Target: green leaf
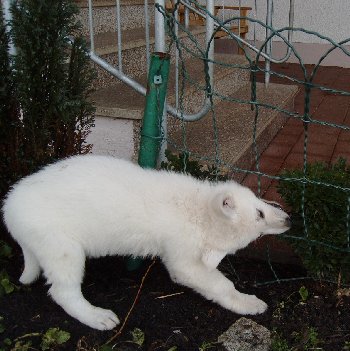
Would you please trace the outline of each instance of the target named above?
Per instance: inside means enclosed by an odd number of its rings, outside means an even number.
[[[0,259],[1,257],[6,258],[10,258],[12,254],[12,248],[7,244],[3,241],[0,240]]]
[[[1,279],[0,283],[4,290],[6,294],[8,294],[12,293],[15,289],[15,285],[7,278],[2,278],[4,279]]]
[[[4,339],[4,344],[8,346],[10,346],[12,343],[11,339],[7,338]]]
[[[136,328],[131,332],[132,338],[132,342],[140,346],[142,346],[144,343],[145,337],[144,333],[141,329],[137,328]]]
[[[11,350],[12,351],[28,351],[32,349],[32,342],[30,341],[17,341],[14,346]]]
[[[70,333],[65,331],[63,331],[58,328],[51,328],[46,331],[42,338],[41,347],[42,351],[48,350],[52,348],[52,346],[59,345],[63,344],[64,343],[70,339]]]
[[[215,347],[215,343],[213,342],[207,342],[205,340],[199,348],[199,351],[206,351],[210,349],[210,348],[214,348]]]
[[[309,295],[308,289],[304,286],[302,286],[299,290],[299,294],[303,302],[305,302],[307,299]]]

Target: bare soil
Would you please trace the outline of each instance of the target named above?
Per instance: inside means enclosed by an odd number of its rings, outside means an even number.
[[[256,295],[268,303],[269,309],[265,314],[250,317],[270,330],[276,330],[279,336],[287,341],[296,350],[307,350],[307,343],[310,328],[316,329],[320,350],[335,351],[347,350],[346,343],[350,341],[350,296],[336,296],[337,285],[315,281],[311,279],[276,282],[264,285],[258,285],[276,279],[267,261],[232,256],[224,259],[220,268],[235,284],[240,291]],[[204,350],[205,343],[216,342],[218,336],[240,317],[203,298],[191,290],[173,283],[161,262],[157,261],[145,279],[141,292],[122,332],[112,343],[114,350],[152,350],[165,351],[172,350],[185,351]],[[0,298],[0,315],[4,318],[2,322],[5,330],[0,335],[0,350],[3,342],[6,338],[13,340],[26,334],[45,332],[48,328],[57,327],[70,333],[71,337],[69,342],[51,349],[58,350],[96,350],[114,335],[116,331],[101,332],[88,328],[66,314],[47,294],[48,287],[43,278],[30,287],[21,287],[16,291]],[[140,283],[151,260],[145,260],[139,270],[130,272],[125,269],[125,258],[115,257],[107,257],[99,259],[88,260],[86,266],[86,274],[83,285],[83,293],[90,302],[98,306],[114,310],[122,322],[130,310],[139,289]],[[3,264],[11,279],[16,285],[22,270],[23,259],[19,248],[2,228],[0,232],[0,239],[8,242],[14,249],[13,257]],[[279,279],[305,277],[305,271],[299,266],[274,263],[273,268]],[[141,347],[132,342],[132,332],[136,327],[143,331],[145,340]],[[298,291],[304,284],[309,294],[304,303]],[[40,349],[40,337],[29,337],[34,349]],[[207,350],[221,350],[220,344],[214,344]]]

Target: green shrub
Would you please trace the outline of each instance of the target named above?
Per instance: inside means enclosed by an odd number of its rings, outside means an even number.
[[[345,281],[350,282],[350,256],[348,232],[349,218],[348,208],[350,192],[343,188],[350,189],[350,168],[344,159],[339,159],[334,165],[328,166],[322,163],[309,164],[304,178],[303,170],[286,170],[281,176],[286,179],[280,181],[278,190],[286,203],[291,208],[293,225],[288,234],[294,237],[287,239],[301,257],[305,266],[311,274],[321,278],[336,280],[340,277]],[[290,181],[286,178],[297,178]]]
[[[9,45],[9,37],[5,29],[3,22],[2,8],[0,5],[0,91],[0,195],[6,191],[9,186],[16,178],[17,169],[19,168],[19,145],[22,138],[21,131],[21,123],[18,102],[16,101],[13,77],[11,67],[11,59],[8,53]]]
[[[11,9],[13,19],[11,23],[11,35],[17,51],[13,58],[8,55],[8,35],[5,31],[2,18],[0,18],[0,66],[1,70],[0,91],[0,195],[7,191],[8,186],[19,178],[36,170],[41,166],[60,158],[89,151],[91,146],[86,144],[85,139],[94,121],[94,109],[88,98],[94,74],[89,65],[84,42],[79,35],[79,26],[76,21],[77,8],[72,0],[22,0],[13,2]]]

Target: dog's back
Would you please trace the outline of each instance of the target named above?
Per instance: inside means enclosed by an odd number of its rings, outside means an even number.
[[[165,235],[180,221],[190,215],[189,211],[192,206],[185,202],[194,201],[193,195],[199,187],[205,187],[204,183],[196,182],[191,178],[176,174],[143,169],[127,161],[101,156],[77,156],[53,164],[32,175],[25,178],[15,185],[5,201],[3,208],[5,223],[13,237],[20,243],[35,245],[35,241],[49,240],[53,236],[69,236],[82,244],[87,255],[96,256],[116,253],[120,254],[153,255],[160,254],[155,235]],[[148,245],[144,243],[145,231],[148,238]],[[122,237],[127,237],[126,242]]]

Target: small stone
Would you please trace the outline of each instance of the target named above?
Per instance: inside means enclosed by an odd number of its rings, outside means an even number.
[[[233,324],[228,330],[218,337],[218,342],[221,342],[223,346],[226,351],[269,351],[271,344],[271,335],[270,331],[266,328],[258,324],[252,320],[242,317]]]

